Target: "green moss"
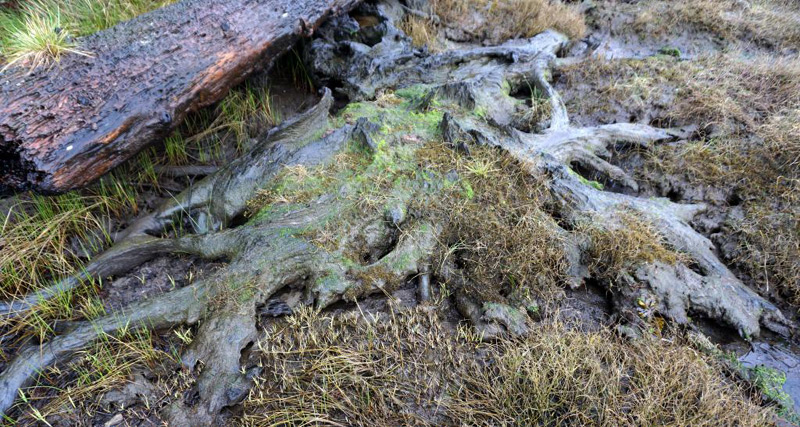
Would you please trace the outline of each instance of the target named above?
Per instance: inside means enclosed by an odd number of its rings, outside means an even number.
[[[592,187],[598,190],[604,190],[604,185],[597,181],[587,179],[570,168],[568,168],[569,173],[573,176],[577,178],[582,184]]]
[[[407,87],[396,90],[395,93],[398,97],[402,98],[408,101],[414,101],[422,98],[427,95],[427,94],[430,89],[430,87],[426,85],[417,84],[412,86]]]
[[[325,274],[315,278],[313,288],[314,286],[314,291],[324,299],[328,296],[333,295],[342,294],[348,290],[348,284],[344,277],[338,271],[328,270]]]
[[[393,270],[398,271],[403,271],[407,269],[415,259],[415,254],[411,253],[402,253],[400,256],[394,259],[390,266]]]
[[[365,117],[369,119],[373,119],[377,117],[381,110],[373,103],[367,102],[355,102],[349,104],[340,112],[339,117],[346,119],[354,120],[361,117]]]
[[[342,110],[335,122],[342,126],[346,122],[353,123],[360,118],[365,118],[376,123],[380,122],[382,126],[380,132],[383,137],[395,139],[405,134],[398,131],[410,131],[422,138],[430,139],[435,137],[438,133],[438,129],[443,113],[435,108],[424,111],[417,111],[414,106],[414,101],[401,97],[401,102],[385,106],[372,102],[362,102],[352,103]],[[413,92],[410,88],[405,93],[409,98]]]
[[[277,229],[278,233],[280,237],[292,237],[308,233],[311,229],[311,227],[282,227]]]
[[[270,204],[263,207],[248,221],[248,225],[268,222],[286,214],[301,208],[301,206],[297,204]]]
[[[511,93],[511,87],[510,83],[506,80],[502,80],[504,81],[501,84],[501,88],[504,93],[508,95]]]
[[[681,56],[681,52],[679,48],[672,46],[665,46],[661,48],[660,48],[658,52],[659,54],[669,56],[676,58],[680,58]]]
[[[324,174],[320,173],[311,173],[306,176],[299,176],[292,174],[285,174],[279,179],[270,191],[275,198],[279,198],[292,196],[292,199],[300,201],[309,201],[325,193],[329,186],[330,178]]]
[[[403,207],[419,191],[434,191],[442,185],[430,183],[439,180],[420,167],[417,151],[431,141],[437,139],[442,113],[434,108],[421,112],[412,109],[410,103],[391,97],[385,103],[373,102],[354,103],[345,108],[335,120],[352,123],[362,117],[382,124],[382,128],[371,136],[377,145],[373,151],[351,140],[342,154],[329,164],[307,169],[287,168],[271,187],[262,191],[261,203],[265,205],[250,222],[267,221],[286,212],[287,206],[300,207],[324,195],[331,195],[342,202],[342,206],[326,221],[316,224],[314,229],[305,230],[291,229],[281,230],[281,235],[310,238],[330,251],[336,244],[338,230],[348,229],[347,224],[368,213],[376,211],[385,212],[397,206]],[[407,97],[422,91],[421,87],[404,92]],[[469,198],[475,196],[468,183],[464,190]],[[316,233],[325,229],[323,234]]]

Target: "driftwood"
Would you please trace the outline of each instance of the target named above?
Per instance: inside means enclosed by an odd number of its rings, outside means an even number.
[[[228,90],[253,72],[266,66],[303,36],[309,36],[328,16],[350,10],[358,0],[253,1],[249,0],[186,0],[134,19],[80,40],[78,46],[92,56],[68,55],[54,68],[27,69],[24,64],[0,74],[0,191],[33,189],[48,192],[60,192],[84,186],[133,155],[180,123],[187,113],[220,100]]]

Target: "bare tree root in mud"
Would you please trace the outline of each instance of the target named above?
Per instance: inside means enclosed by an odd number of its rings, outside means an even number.
[[[5,316],[16,316],[38,303],[77,286],[88,277],[116,276],[155,256],[182,253],[226,261],[228,266],[191,285],[139,303],[103,318],[79,324],[44,343],[23,348],[0,376],[0,410],[7,413],[21,389],[35,381],[37,374],[56,362],[63,362],[104,334],[131,327],[160,329],[199,324],[197,337],[181,358],[186,367],[200,370],[191,398],[173,402],[163,412],[171,425],[202,425],[214,423],[221,411],[244,399],[259,366],[243,366],[242,351],[258,339],[256,318],[276,293],[287,287],[304,291],[303,303],[323,308],[343,299],[353,300],[372,293],[386,292],[412,280],[420,285],[420,300],[430,299],[431,282],[442,281],[452,286],[455,305],[486,337],[502,333],[525,334],[529,328],[528,315],[513,305],[490,302],[468,291],[470,278],[452,259],[434,263],[446,224],[442,217],[417,212],[412,207],[424,197],[434,197],[449,178],[420,173],[380,209],[367,209],[335,234],[334,245],[314,244],[308,233],[335,222],[345,209],[348,188],[277,213],[260,213],[242,220],[248,205],[288,167],[324,167],[354,144],[375,159],[387,150],[420,151],[421,142],[402,127],[387,126],[383,117],[364,117],[336,128],[329,128],[328,115],[334,99],[328,89],[318,105],[265,135],[251,152],[213,174],[121,233],[115,246],[89,264],[80,277],[69,278],[26,298],[0,305]],[[549,31],[526,40],[517,40],[498,46],[457,50],[431,55],[412,47],[410,41],[394,25],[404,11],[385,6],[363,6],[379,17],[379,24],[361,32],[353,19],[344,15],[325,25],[305,53],[312,70],[321,83],[337,83],[350,100],[372,100],[385,92],[412,87],[422,88],[410,108],[421,113],[434,107],[443,112],[436,135],[465,158],[478,146],[496,147],[514,158],[527,173],[543,180],[553,201],[551,225],[567,261],[565,284],[576,288],[593,275],[593,241],[574,231],[587,225],[606,234],[625,229],[620,211],[652,224],[670,248],[681,255],[673,262],[629,262],[611,278],[597,278],[610,289],[616,311],[629,323],[641,322],[641,306],[684,325],[694,313],[735,329],[744,337],[756,337],[763,328],[788,336],[795,327],[770,303],[745,286],[717,257],[711,242],[692,228],[691,221],[705,206],[676,204],[666,199],[638,197],[637,181],[608,161],[610,148],[626,145],[646,149],[654,144],[691,138],[692,129],[661,129],[639,124],[617,124],[586,128],[571,127],[565,106],[547,78],[566,37]],[[524,103],[511,95],[527,89],[546,98],[550,113],[531,126],[519,124]],[[165,229],[190,215],[196,234],[177,238],[161,238]]]

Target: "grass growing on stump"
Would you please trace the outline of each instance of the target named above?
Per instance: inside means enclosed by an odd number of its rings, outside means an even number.
[[[680,254],[670,249],[656,227],[638,217],[635,212],[620,210],[615,216],[618,220],[619,225],[616,229],[608,230],[599,228],[590,220],[582,222],[577,228],[576,232],[586,236],[589,241],[592,263],[589,268],[598,277],[614,279],[616,275],[637,264],[660,261],[672,264],[678,261]]]
[[[520,301],[534,297],[551,299],[565,280],[566,261],[555,221],[547,212],[549,194],[544,183],[524,170],[518,163],[503,151],[488,147],[471,147],[469,157],[443,144],[432,144],[418,154],[420,163],[444,176],[454,173],[460,178],[440,201],[425,202],[432,215],[444,217],[445,229],[437,262],[440,266],[449,261],[462,265],[469,282],[468,294],[475,294],[488,301],[505,302],[507,297]]]

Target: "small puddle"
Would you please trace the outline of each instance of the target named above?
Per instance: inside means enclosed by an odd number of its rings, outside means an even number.
[[[795,412],[800,406],[800,347],[776,335],[766,332],[756,341],[749,343],[739,338],[738,334],[731,330],[720,326],[706,320],[698,318],[696,323],[704,334],[713,342],[719,345],[724,352],[735,354],[742,367],[752,370],[760,366],[778,371],[785,376],[785,381],[782,386],[782,391],[791,398]]]
[[[800,355],[800,348],[786,343],[754,342],[749,352],[740,357],[739,360],[746,368],[754,368],[759,366],[763,366],[777,370],[785,374],[786,380],[783,386],[783,390],[792,398],[795,408],[800,408]]]

